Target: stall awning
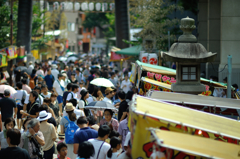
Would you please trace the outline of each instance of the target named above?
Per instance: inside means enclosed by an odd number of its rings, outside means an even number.
[[[167,131],[154,129],[150,129],[151,132],[154,138],[159,146],[176,150],[187,153],[188,154],[192,154],[195,156],[200,156],[208,158],[229,158],[234,159],[234,158],[238,159],[239,157],[238,155],[240,150],[239,145],[232,144],[206,138],[175,132],[171,131]]]
[[[147,71],[153,72],[166,75],[176,75],[176,70],[162,66],[159,66],[145,63],[138,61],[135,62],[140,66],[142,70]],[[215,88],[220,87],[220,88],[224,88],[226,89],[227,87],[221,83],[208,80],[208,79],[201,78],[201,83],[205,84],[209,84],[209,83],[213,84]]]
[[[240,140],[240,122],[230,119],[215,115],[199,111],[192,109],[179,106],[171,104],[161,101],[140,96],[137,96],[136,103],[136,109],[135,111],[136,113],[162,120],[180,125],[194,128],[220,135],[220,136],[224,136]]]
[[[161,82],[147,78],[143,77],[140,79],[145,82],[159,86],[167,89],[171,90],[171,85]]]
[[[142,46],[138,45],[140,46],[135,46],[128,48],[123,49],[116,52],[116,54],[119,54],[131,56],[138,56],[139,55],[141,50],[142,50]]]
[[[157,91],[153,91],[150,96],[150,98],[156,99],[168,102],[179,104],[186,104],[202,106],[215,107],[227,108],[234,109],[240,109],[240,100],[225,98],[221,98],[210,96],[202,96],[194,95],[179,93],[167,92]]]

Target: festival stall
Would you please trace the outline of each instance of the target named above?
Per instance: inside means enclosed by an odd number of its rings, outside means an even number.
[[[176,70],[169,68],[161,66],[159,66],[143,63],[139,61],[136,61],[134,68],[134,72],[132,73],[132,77],[133,76],[131,81],[139,90],[139,94],[143,95],[150,89],[158,90],[161,91],[165,91],[169,92],[172,90],[168,89],[163,89],[160,87],[150,83],[146,82],[141,82],[141,78],[144,77],[160,82],[162,82],[171,85],[172,83],[176,83]],[[227,88],[224,84],[217,82],[212,81],[202,78],[201,79],[201,83],[205,85],[206,87],[206,91],[201,93],[204,94],[202,95],[208,96],[212,95],[214,89],[217,88],[225,89]]]
[[[130,110],[129,127],[131,132],[132,152],[132,158],[149,158],[152,153],[154,143],[151,139],[151,135],[147,129],[151,127],[163,130],[174,131],[174,132],[183,133],[190,135],[194,135],[203,137],[208,138],[213,140],[217,140],[234,144],[239,144],[240,136],[240,122],[227,118],[184,107],[145,97],[135,95],[133,100],[134,100]],[[191,158],[195,158],[195,157],[184,152],[181,152],[181,159],[187,157]],[[179,158],[178,154],[180,153],[178,150],[173,150],[171,158]],[[192,141],[184,140],[185,143]]]
[[[180,93],[166,92],[150,90],[147,94],[148,97],[159,100],[172,103],[183,106],[212,113],[225,116],[236,119],[240,116],[240,100],[235,99],[223,98],[208,96],[203,96],[197,95],[199,96],[193,95]],[[150,79],[145,80],[148,82],[149,80]]]
[[[238,159],[239,157],[239,146],[233,144],[221,142],[218,141],[205,138],[201,138],[196,136],[185,134],[169,131],[162,130],[151,128],[149,130],[151,133],[153,140],[154,145],[153,148],[153,152],[152,156],[156,156],[154,157],[160,159],[162,157],[160,155],[164,156],[162,158],[172,158],[172,156],[175,156],[175,158],[182,158],[187,154],[195,157],[191,157],[193,158],[225,158]],[[174,152],[178,151],[180,152],[175,155]]]

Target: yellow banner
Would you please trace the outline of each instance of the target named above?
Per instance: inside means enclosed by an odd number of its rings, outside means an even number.
[[[211,133],[200,130],[187,127],[179,125],[172,123],[165,122],[165,121],[152,118],[131,112],[129,119],[129,126],[131,133],[132,151],[132,155],[133,159],[139,158],[150,158],[151,155],[153,151],[153,146],[155,143],[152,139],[150,132],[146,129],[151,127],[154,128],[158,128],[164,130],[173,131],[181,133],[186,133],[194,135],[196,135],[217,140],[236,144],[240,144],[237,140],[228,138],[223,136],[221,136]],[[194,156],[181,152],[171,149],[167,149],[161,146],[160,150],[165,154],[166,158],[171,158],[182,159],[186,158],[193,159],[199,159],[204,157]],[[167,153],[165,152],[168,151]]]

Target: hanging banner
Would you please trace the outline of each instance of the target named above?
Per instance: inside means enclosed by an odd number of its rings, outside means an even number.
[[[17,52],[17,47],[15,46],[10,46],[6,48],[7,58],[10,59],[14,59],[18,57]]]
[[[38,50],[33,50],[30,52],[34,55],[32,56],[36,58],[34,59],[39,59],[39,55]]]
[[[7,58],[7,54],[2,53],[4,54],[0,54],[0,68],[3,67],[9,66],[8,65]]]

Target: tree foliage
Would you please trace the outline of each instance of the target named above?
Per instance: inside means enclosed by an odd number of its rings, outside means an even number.
[[[168,31],[172,32],[171,33],[170,37],[171,41],[177,40],[176,39],[176,37],[174,32],[173,32],[179,23],[179,19],[170,19],[169,16],[173,13],[174,13],[175,9],[180,10],[182,10],[182,7],[176,5],[164,0],[136,0],[132,3],[130,10],[130,12],[131,26],[135,28],[143,28],[143,30],[139,33],[139,37],[144,37],[145,35],[144,34],[148,32],[153,32],[156,37],[156,41],[157,49],[162,50],[167,50],[168,42]]]

